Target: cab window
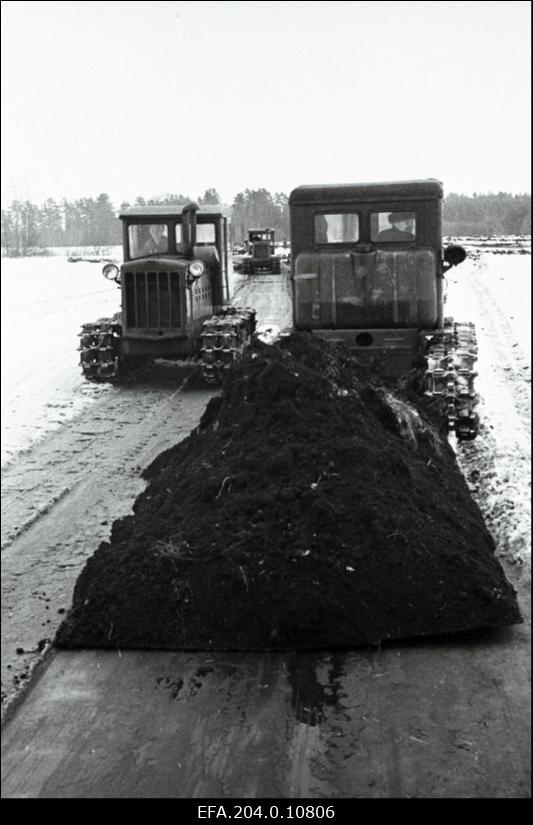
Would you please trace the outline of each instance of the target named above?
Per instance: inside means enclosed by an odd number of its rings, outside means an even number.
[[[163,223],[153,223],[151,224],[133,224],[128,227],[129,253],[131,259],[139,258],[141,257],[168,253],[168,236],[167,225]]]
[[[416,236],[416,213],[412,211],[388,211],[376,212],[372,213],[370,221],[371,233],[371,241],[381,243],[394,243],[411,242],[415,240]]]
[[[357,213],[328,213],[315,215],[315,243],[322,244],[352,243],[359,241],[359,217]]]
[[[196,244],[215,244],[216,240],[216,228],[214,223],[199,224],[199,222],[196,227]],[[177,247],[182,242],[183,236],[182,224],[178,223],[175,228],[175,238]]]
[[[197,224],[197,243],[202,244],[214,244],[216,239],[215,228],[215,224],[211,223],[207,223],[205,224]]]

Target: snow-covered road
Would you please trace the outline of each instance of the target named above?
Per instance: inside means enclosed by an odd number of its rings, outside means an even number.
[[[476,387],[480,396],[479,412],[481,421],[480,434],[474,443],[458,445],[458,461],[497,543],[499,555],[512,563],[521,565],[530,563],[531,487],[530,477],[531,457],[531,361],[530,352],[531,330],[531,257],[527,255],[500,255],[484,253],[470,259],[450,274],[449,298],[445,310],[457,320],[475,322],[478,344],[478,354]]]

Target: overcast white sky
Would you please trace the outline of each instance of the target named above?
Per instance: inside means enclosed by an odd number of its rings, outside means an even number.
[[[516,2],[200,2],[22,2],[2,1],[2,204],[16,197],[40,203],[48,197],[72,199],[107,192],[114,202],[178,191],[195,197],[213,185],[228,203],[245,187],[287,192],[302,183],[325,183],[436,177],[444,182],[446,192],[530,191],[530,2]]]

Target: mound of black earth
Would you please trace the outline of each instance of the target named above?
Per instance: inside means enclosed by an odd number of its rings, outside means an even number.
[[[57,646],[237,650],[353,646],[393,639],[449,633],[521,622],[515,594],[495,556],[493,541],[469,492],[445,436],[439,432],[429,412],[371,381],[343,347],[319,341],[306,334],[294,334],[275,347],[258,343],[231,371],[220,395],[210,402],[197,429],[186,439],[159,456],[145,472],[148,488],[135,500],[134,514],[114,522],[110,543],[102,543],[78,577],[72,608],[57,634]]]

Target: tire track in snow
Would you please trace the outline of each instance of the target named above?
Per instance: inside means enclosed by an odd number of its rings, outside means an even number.
[[[530,534],[531,515],[529,470],[531,458],[530,423],[531,400],[530,363],[518,342],[519,336],[490,291],[490,275],[485,271],[484,261],[474,261],[464,277],[459,275],[454,291],[457,304],[468,308],[468,320],[475,321],[478,344],[478,356],[476,385],[480,395],[479,411],[481,423],[480,433],[475,442],[456,445],[458,462],[497,546],[498,556],[512,565],[529,570],[531,545]]]

